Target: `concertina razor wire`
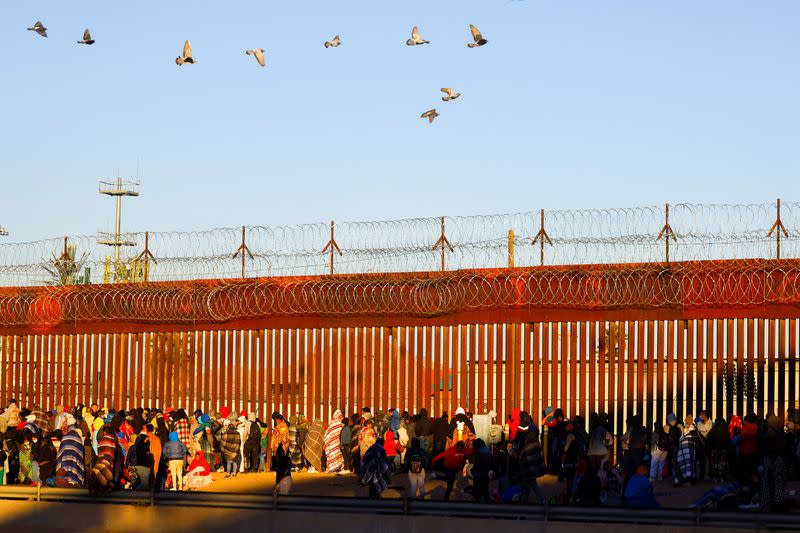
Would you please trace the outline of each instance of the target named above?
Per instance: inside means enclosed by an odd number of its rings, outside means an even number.
[[[665,262],[665,240],[656,240],[665,223],[665,205],[614,209],[545,210],[545,228],[553,243],[544,245],[544,266]],[[776,203],[738,205],[670,204],[669,221],[676,238],[669,241],[671,262],[729,259],[767,259],[776,258],[776,235],[767,236],[776,219]],[[384,221],[335,223],[336,240],[343,254],[335,256],[335,273],[341,274],[440,271],[440,250],[433,246],[440,234],[440,217]],[[531,243],[540,229],[540,211],[522,213],[444,217],[446,236],[453,249],[445,252],[446,271],[506,267],[508,259],[508,230],[514,230],[515,266],[539,266],[541,245]],[[149,232],[149,249],[158,261],[149,263],[148,281],[168,281],[242,278],[241,260],[233,256],[241,241],[241,227],[188,232]],[[244,277],[309,276],[329,274],[329,256],[322,252],[330,237],[329,222],[291,226],[250,226],[245,228],[246,245],[252,254],[245,258]],[[28,242],[0,242],[0,286],[34,286],[60,284],[48,269],[63,252],[64,237]],[[97,243],[97,236],[66,236],[67,242],[90,273],[87,283],[102,283],[112,249]],[[780,216],[789,234],[781,236],[781,258],[800,257],[800,202],[782,202]],[[124,234],[137,245],[123,249],[128,261],[142,254],[145,232]]]

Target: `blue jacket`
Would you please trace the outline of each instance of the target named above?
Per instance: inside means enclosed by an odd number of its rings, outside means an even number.
[[[632,476],[624,492],[625,499],[629,507],[635,509],[646,509],[659,508],[659,505],[655,497],[653,487],[649,480],[646,476],[637,474]]]
[[[188,452],[187,447],[179,440],[177,432],[171,432],[169,435],[169,440],[163,448],[163,454],[167,460],[172,460],[183,459]]]

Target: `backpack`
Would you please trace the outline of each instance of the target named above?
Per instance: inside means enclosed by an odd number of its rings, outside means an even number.
[[[423,465],[422,456],[418,454],[414,454],[411,458],[410,465],[410,472],[414,474],[418,474],[422,473]]]

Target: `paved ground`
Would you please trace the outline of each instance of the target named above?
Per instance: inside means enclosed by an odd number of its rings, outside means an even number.
[[[340,496],[367,496],[366,489],[360,486],[355,475],[343,475],[339,476],[322,473],[313,473],[302,472],[293,474],[293,494],[301,495]],[[211,492],[252,493],[272,493],[274,487],[275,477],[274,473],[239,474],[236,478],[225,478],[223,473],[214,473],[214,483],[203,490]],[[663,507],[684,508],[714,485],[710,483],[700,483],[696,485],[674,488],[669,481],[663,480],[655,484],[657,498]],[[398,498],[404,495],[408,482],[406,474],[398,474],[393,477],[391,486],[383,495],[388,498]],[[564,490],[564,483],[559,483],[554,476],[546,476],[539,481],[546,497],[555,496]],[[443,499],[446,485],[443,481],[429,479],[426,483],[427,499]],[[800,495],[800,483],[790,483],[790,489],[796,490]],[[472,500],[467,494],[464,499]]]
[[[572,533],[576,531],[590,531],[594,533],[618,533],[623,527],[641,533],[698,533],[713,532],[748,533],[747,529],[730,529],[649,525],[644,524],[626,525],[597,523],[583,524],[550,521],[478,519],[451,517],[386,515],[377,513],[346,513],[268,511],[169,506],[135,506],[131,505],[2,501],[0,505],[0,531],[19,532],[34,531],[38,533],[53,531],[62,533],[93,532],[170,533],[174,532],[267,533],[291,533],[295,531],[320,533],[369,532],[392,533],[484,533],[493,530],[509,533]]]
[[[589,527],[593,533],[614,533],[624,526],[601,523],[577,526],[569,522],[520,521],[511,520],[491,521],[477,519],[400,516],[390,516],[377,513],[352,514],[345,511],[341,513],[270,511],[171,506],[150,506],[115,504],[58,503],[25,501],[0,501],[0,531],[59,531],[63,533],[82,531],[126,531],[142,533],[182,531],[235,533],[253,531],[284,533],[313,530],[317,533],[352,531],[379,531],[383,533],[484,533],[492,525],[501,525],[505,533],[567,533]],[[354,475],[335,476],[321,473],[301,472],[293,475],[293,493],[298,495],[343,496],[365,496]],[[271,494],[275,477],[273,473],[241,474],[235,478],[224,479],[224,473],[214,473],[215,482],[205,491],[214,492]],[[711,484],[674,489],[667,480],[656,484],[656,493],[663,507],[681,508],[701,495]],[[636,532],[643,533],[721,531],[721,529],[636,524]],[[407,479],[405,475],[396,475],[384,497],[399,497],[404,493]],[[564,487],[553,476],[542,479],[543,490],[548,497],[559,493]],[[425,484],[431,498],[442,499],[445,487],[444,481],[430,480]],[[800,489],[800,484],[793,483],[791,489]]]

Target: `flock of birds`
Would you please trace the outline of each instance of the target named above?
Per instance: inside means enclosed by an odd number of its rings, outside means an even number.
[[[178,66],[195,63],[190,42],[187,38],[184,44],[181,55],[174,60]],[[488,43],[475,25],[469,25],[473,41],[466,45],[470,48],[483,46]],[[430,41],[422,39],[418,27],[414,26],[411,33],[411,38],[406,41],[407,46],[428,45]],[[262,67],[266,67],[265,52],[263,48],[255,48],[244,51],[248,55],[253,56],[258,64]],[[444,93],[442,101],[446,102],[454,100],[461,95],[452,88],[441,88],[440,91]],[[40,21],[36,21],[34,25],[26,29],[36,33],[42,37],[47,38],[47,29]],[[85,29],[81,40],[77,40],[77,44],[91,45],[96,42],[91,36],[89,29]],[[435,108],[422,113],[419,118],[428,119],[430,124],[440,115]],[[335,48],[341,45],[340,35],[335,35],[333,39],[323,43],[325,48]]]

